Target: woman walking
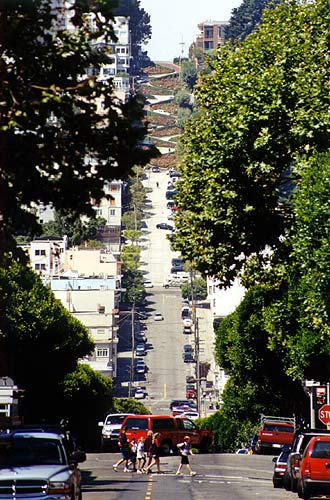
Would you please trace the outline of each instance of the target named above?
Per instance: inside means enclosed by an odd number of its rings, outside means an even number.
[[[183,442],[178,444],[177,447],[179,448],[181,455],[181,462],[178,469],[176,473],[176,475],[182,475],[181,471],[184,464],[186,466],[190,474],[190,476],[195,476],[197,472],[193,472],[189,463],[189,455],[193,455],[191,448],[193,448],[192,447],[189,436],[185,436]]]
[[[130,458],[130,448],[129,443],[127,439],[126,432],[126,428],[123,428],[121,432],[120,433],[119,440],[118,444],[119,444],[122,457],[119,461],[112,466],[114,471],[117,471],[117,467],[122,463],[125,462],[124,472],[129,472],[128,463],[128,462]]]
[[[148,473],[150,473],[153,466],[156,465],[157,467],[157,472],[161,474],[160,465],[160,439],[161,433],[157,432],[153,434],[152,445],[152,459],[151,463],[147,466],[146,471]]]
[[[147,466],[149,466],[152,460],[152,445],[153,433],[150,429],[147,434],[147,436],[145,440],[144,447],[147,458]]]

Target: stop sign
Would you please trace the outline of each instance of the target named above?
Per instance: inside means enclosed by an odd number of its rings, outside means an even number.
[[[318,414],[319,418],[320,421],[325,425],[330,425],[330,404],[324,404],[319,410]]]

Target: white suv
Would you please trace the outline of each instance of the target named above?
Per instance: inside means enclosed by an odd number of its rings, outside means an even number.
[[[133,414],[121,413],[115,414],[108,414],[104,422],[99,422],[98,425],[102,427],[101,442],[101,451],[106,451],[112,449],[112,451],[119,451],[118,442],[121,426],[123,421],[125,417]]]

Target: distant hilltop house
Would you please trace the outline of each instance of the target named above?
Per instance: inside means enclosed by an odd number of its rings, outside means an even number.
[[[227,21],[210,21],[212,20],[198,23],[198,28],[200,32],[197,36],[195,43],[197,48],[202,50],[204,53],[210,50],[215,49],[224,44],[226,39],[226,28],[230,23]]]

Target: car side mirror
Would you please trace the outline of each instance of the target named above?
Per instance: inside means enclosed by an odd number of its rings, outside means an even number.
[[[84,451],[80,450],[75,450],[77,451],[72,452],[69,457],[69,462],[72,463],[80,463],[86,461],[86,454]]]
[[[99,423],[98,421],[98,425],[99,427],[103,427],[104,426],[104,422],[100,421]]]
[[[274,462],[276,462],[278,457],[273,457],[272,462],[276,463]]]

